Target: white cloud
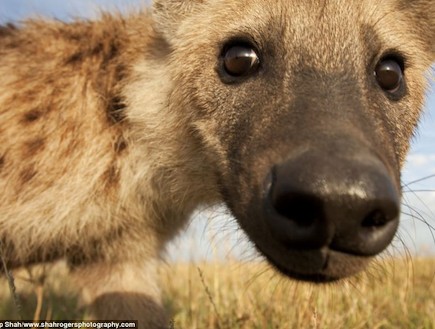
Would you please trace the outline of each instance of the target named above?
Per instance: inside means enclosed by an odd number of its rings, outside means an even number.
[[[430,166],[435,168],[435,154],[410,154],[407,159],[407,166],[411,168],[424,167]]]

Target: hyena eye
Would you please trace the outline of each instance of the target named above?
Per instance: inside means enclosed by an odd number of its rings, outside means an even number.
[[[223,57],[223,66],[227,74],[234,77],[242,77],[254,72],[258,67],[260,62],[258,56],[256,52],[253,48],[248,45],[234,45],[224,50]]]
[[[380,61],[376,67],[375,72],[376,79],[379,85],[383,90],[388,92],[393,93],[397,92],[400,88],[402,84],[403,78],[403,71],[402,66],[396,59],[388,58]]]

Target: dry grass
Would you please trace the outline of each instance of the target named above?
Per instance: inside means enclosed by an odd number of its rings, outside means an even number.
[[[18,311],[13,298],[11,296],[6,279],[0,280],[0,320],[15,320],[19,319],[21,314],[22,319],[27,320],[78,320],[84,317],[84,311],[80,306],[78,301],[77,292],[71,285],[66,274],[67,270],[64,263],[60,263],[53,266],[39,266],[32,268],[19,270],[14,272],[15,283],[22,310]]]
[[[416,259],[412,261],[396,260],[376,265],[366,273],[346,282],[332,285],[318,286],[289,281],[274,273],[263,264],[199,264],[200,273],[194,265],[179,265],[165,272],[164,278],[166,295],[172,297],[166,301],[172,308],[175,315],[175,322],[179,328],[273,328],[372,328],[435,328],[435,259]]]
[[[223,329],[262,328],[311,328],[315,329],[362,328],[374,329],[378,328],[435,329],[435,259],[398,260],[385,261],[374,265],[368,272],[348,281],[326,286],[317,286],[289,281],[276,274],[262,263],[222,263],[178,264],[162,269],[161,274],[165,303],[174,315],[175,328],[214,328]],[[23,306],[23,316],[29,319],[81,319],[85,315],[78,305],[74,289],[70,287],[62,266],[58,266],[48,272],[48,277],[41,279],[41,271],[33,270],[30,281],[27,271],[21,271],[15,274],[16,280]],[[17,317],[12,300],[9,295],[6,280],[0,281],[0,319]]]

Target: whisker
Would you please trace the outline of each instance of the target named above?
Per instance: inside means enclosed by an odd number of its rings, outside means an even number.
[[[420,216],[422,215],[417,216],[412,214],[412,213],[403,212],[401,213],[410,217],[415,220],[419,220],[418,221],[425,224],[431,231],[431,232],[435,231],[435,227],[431,224],[423,217]]]
[[[431,179],[431,178],[435,178],[435,174],[431,174],[431,175],[426,176],[416,180],[410,182],[403,185],[402,184],[402,188],[406,188],[416,183]]]

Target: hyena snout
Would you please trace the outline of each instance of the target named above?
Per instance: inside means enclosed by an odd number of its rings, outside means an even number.
[[[389,245],[397,229],[400,203],[399,193],[394,181],[383,163],[367,151],[359,151],[348,157],[338,150],[334,153],[317,150],[310,150],[287,160],[273,168],[266,181],[266,188],[264,196],[266,217],[272,236],[291,250],[318,250],[324,248],[346,254],[361,256],[371,256],[379,253]]]

